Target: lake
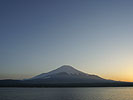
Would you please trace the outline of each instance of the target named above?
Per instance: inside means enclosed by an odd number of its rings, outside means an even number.
[[[0,88],[0,100],[133,100],[133,87],[103,87],[91,88],[85,87],[87,88]]]

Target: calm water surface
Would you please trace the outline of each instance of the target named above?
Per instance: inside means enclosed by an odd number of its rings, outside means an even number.
[[[100,87],[98,88],[0,88],[0,100],[133,100],[133,87],[108,87],[104,88]]]

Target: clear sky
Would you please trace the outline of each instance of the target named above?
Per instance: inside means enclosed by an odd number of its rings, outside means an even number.
[[[70,65],[78,69],[90,74],[96,74],[108,79],[131,81],[133,82],[133,0],[0,0],[0,79],[5,79],[9,78],[18,79],[28,78],[36,75],[42,73],[47,72],[54,69],[59,67],[65,64]]]

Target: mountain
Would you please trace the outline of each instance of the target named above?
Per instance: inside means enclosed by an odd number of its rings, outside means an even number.
[[[102,78],[96,75],[93,75],[85,73],[76,69],[71,66],[67,65],[64,65],[60,67],[47,73],[43,73],[39,75],[33,77],[29,79],[19,80],[5,79],[7,80],[0,80],[0,87],[118,87],[133,86],[133,83],[131,82],[124,82],[109,80]]]
[[[112,82],[111,80],[107,80],[100,77],[96,75],[93,75],[87,74],[76,69],[71,66],[67,65],[64,65],[54,70],[47,73],[43,73],[34,77],[31,78],[27,80],[28,82],[28,80],[33,82],[36,83],[34,82],[47,83],[95,83],[108,82]]]

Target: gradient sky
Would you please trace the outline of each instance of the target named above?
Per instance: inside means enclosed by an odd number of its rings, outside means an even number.
[[[57,68],[65,64],[70,65],[78,69],[90,74],[96,74],[108,79],[120,80],[125,81],[133,81],[133,0],[0,0],[0,79],[5,79],[9,78],[18,79],[28,78]]]

